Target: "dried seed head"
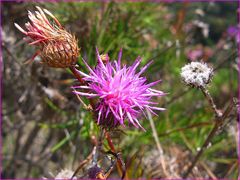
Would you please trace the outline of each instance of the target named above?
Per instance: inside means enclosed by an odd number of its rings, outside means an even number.
[[[75,37],[64,29],[55,16],[47,10],[45,9],[42,10],[40,7],[35,7],[39,10],[34,13],[28,12],[28,16],[31,22],[26,23],[25,26],[27,30],[22,29],[19,25],[15,23],[15,26],[24,34],[30,39],[30,45],[36,45],[40,50],[40,55],[42,58],[42,62],[50,67],[60,68],[64,68],[72,66],[76,64],[77,59],[79,55],[79,50],[77,41]],[[54,21],[54,22],[49,21],[46,15],[50,16]]]
[[[69,33],[68,35],[64,36],[63,37],[60,41],[56,41],[50,42],[44,46],[40,55],[42,59],[42,62],[50,67],[61,68],[66,68],[75,65],[79,56],[79,49],[77,45],[77,41],[73,35],[72,37]]]
[[[207,83],[208,85],[211,80],[213,75],[213,69],[209,67],[208,66],[206,63],[198,62],[192,62],[182,67],[181,72],[181,77],[185,84],[196,87],[206,87]]]

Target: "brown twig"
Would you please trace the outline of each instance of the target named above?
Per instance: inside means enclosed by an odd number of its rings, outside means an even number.
[[[78,80],[81,84],[86,84],[86,83],[77,71],[76,67],[74,66],[73,66],[69,67],[69,68],[73,74]],[[90,105],[91,106],[87,106],[87,109],[92,110],[94,109],[95,105],[93,100],[91,99],[89,99]],[[81,101],[81,97],[80,100],[79,97],[77,98]]]
[[[174,24],[174,29],[177,36],[178,37],[180,37],[182,35],[183,31],[182,29],[186,15],[187,9],[186,11],[188,4],[189,6],[189,2],[184,2],[182,7],[177,13],[177,21],[175,25]]]
[[[79,95],[77,93],[76,95],[79,101],[83,106],[86,110],[91,110],[92,112],[93,109],[91,105],[89,104],[90,105],[86,105]]]
[[[189,167],[187,171],[186,172],[185,174],[184,172],[183,178],[187,178],[189,174],[190,174],[192,170],[203,153],[204,151],[207,147],[217,132],[219,128],[220,127],[221,127],[224,122],[224,121],[231,111],[234,105],[233,101],[232,100],[230,104],[221,117],[216,117],[215,124],[213,128],[209,134],[207,138],[202,146],[200,150],[195,157],[192,163]]]
[[[96,146],[95,146],[92,151],[87,157],[86,159],[81,162],[73,174],[71,178],[71,180],[75,177],[73,176],[77,176],[76,175],[82,167],[92,159],[93,155],[94,154],[96,150]]]
[[[224,180],[226,178],[227,180],[227,176],[231,175],[233,173],[234,169],[237,169],[238,167],[238,163],[239,165],[238,160],[238,158],[234,163],[230,165],[230,169],[229,167],[228,170],[224,177],[223,176]]]
[[[117,168],[120,175],[120,171],[122,173],[121,177],[123,178],[121,179],[124,179],[125,173],[126,172],[125,167],[125,165],[118,157],[117,162]],[[109,146],[111,150],[111,152],[116,153],[116,151],[111,138],[109,134],[110,133],[106,131],[105,134],[105,136],[107,140]]]
[[[84,84],[85,82],[77,71],[75,67],[73,66],[69,67],[69,68],[73,74],[78,80],[81,84]]]
[[[107,179],[113,170],[114,167],[116,163],[116,159],[112,160],[114,161],[111,160],[111,164],[109,168],[108,168],[104,174],[105,178]]]
[[[200,165],[205,169],[207,173],[213,180],[217,180],[218,179],[215,175],[210,169],[204,162],[200,162]]]

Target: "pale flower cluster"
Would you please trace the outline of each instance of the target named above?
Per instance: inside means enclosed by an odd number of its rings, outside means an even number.
[[[213,75],[213,69],[206,64],[207,63],[199,62],[192,62],[188,64],[181,68],[181,77],[184,82],[188,85],[194,86],[197,87],[206,87],[206,85],[210,82]]]

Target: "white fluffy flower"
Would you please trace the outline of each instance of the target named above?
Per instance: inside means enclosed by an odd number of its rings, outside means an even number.
[[[61,170],[56,176],[55,179],[71,179],[72,175],[73,177],[74,172],[70,170],[66,169]],[[73,179],[77,179],[75,176]]]
[[[188,85],[194,86],[197,87],[204,87],[210,82],[213,75],[213,69],[209,67],[208,66],[206,63],[198,62],[192,62],[182,67],[181,72],[181,76],[184,82]]]

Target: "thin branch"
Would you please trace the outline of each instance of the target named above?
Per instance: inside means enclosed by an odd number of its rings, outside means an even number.
[[[105,171],[104,175],[107,179],[111,173],[112,172],[114,167],[116,164],[116,159],[112,160],[111,159],[111,164],[109,168]]]
[[[86,110],[91,110],[92,112],[93,109],[91,105],[90,104],[88,105],[85,104],[83,100],[82,100],[78,94],[75,94],[80,102]]]
[[[116,153],[110,150],[110,151],[105,152],[106,154],[110,154],[114,156],[117,160],[118,161],[121,163],[121,166],[123,170],[121,179],[124,179],[126,172],[126,166],[122,159],[121,154],[122,153]]]
[[[200,88],[204,95],[208,101],[215,114],[215,115],[217,118],[222,116],[222,113],[217,109],[216,105],[213,100],[213,99],[210,94],[208,90],[204,87],[202,87]]]
[[[78,80],[81,84],[84,84],[85,82],[79,74],[76,69],[75,66],[73,66],[69,67],[69,68],[73,74]]]
[[[119,170],[122,174],[122,178],[123,180],[125,175],[126,169],[125,164],[121,160],[117,159],[117,164],[118,172]],[[116,151],[111,138],[108,132],[106,130],[105,135],[105,136],[107,140],[109,146],[111,150],[111,152],[116,153]]]
[[[205,169],[207,173],[212,179],[217,180],[218,179],[215,175],[210,169],[204,162],[200,162],[200,165]]]
[[[192,170],[203,153],[204,152],[214,136],[215,136],[219,128],[220,127],[221,127],[225,120],[227,118],[231,111],[234,105],[233,101],[231,101],[231,102],[227,109],[225,110],[224,114],[220,117],[216,117],[215,124],[213,128],[209,134],[207,138],[202,146],[200,150],[195,157],[192,163],[186,172],[185,174],[184,172],[183,178],[187,178],[188,176],[192,171]]]
[[[92,151],[87,157],[84,161],[81,162],[73,174],[71,178],[71,180],[73,179],[82,167],[92,159],[93,155],[94,154],[96,150],[96,146],[95,146]]]

